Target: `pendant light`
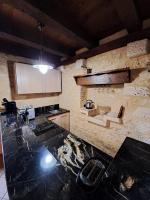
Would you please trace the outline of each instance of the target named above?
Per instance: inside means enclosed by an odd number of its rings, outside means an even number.
[[[40,31],[41,43],[41,48],[39,58],[39,63],[35,65],[33,65],[33,68],[35,68],[39,70],[42,74],[46,74],[48,71],[49,70],[53,69],[54,68],[53,65],[50,65],[44,64],[43,59],[43,50],[44,52],[43,47],[43,31],[44,25],[40,23],[38,25],[38,30]]]

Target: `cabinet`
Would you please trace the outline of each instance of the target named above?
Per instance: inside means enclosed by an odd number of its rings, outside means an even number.
[[[39,73],[41,72],[36,69],[31,66],[33,65],[24,64],[20,63],[16,63],[15,68],[16,66],[16,83],[17,93],[20,94],[32,94],[37,93],[35,94],[42,93],[52,93],[61,92],[61,72],[57,70],[54,69],[50,70],[45,74]]]
[[[17,88],[18,94],[42,93],[43,92],[42,77],[39,71],[31,66],[26,64],[24,64],[16,63],[16,74]]]
[[[70,114],[68,113],[63,113],[65,114],[61,114],[53,117],[49,117],[48,120],[50,120],[57,124],[61,127],[69,131],[70,131]]]
[[[61,92],[61,72],[57,70],[50,70],[44,75],[42,75],[42,78],[44,78],[43,83],[43,89],[45,93],[57,92]]]

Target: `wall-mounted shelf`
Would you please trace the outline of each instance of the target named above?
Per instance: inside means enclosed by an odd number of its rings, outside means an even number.
[[[116,113],[110,113],[112,112],[102,115],[98,115],[91,117],[93,116],[89,116],[88,118],[88,122],[89,122],[99,125],[99,126],[108,127],[110,126],[110,122],[119,123],[117,124],[122,124],[122,118],[117,117]]]
[[[103,115],[97,115],[93,117],[91,116],[90,116],[87,118],[88,122],[101,126],[105,127],[109,127],[110,125],[110,121],[103,117]]]
[[[89,116],[95,116],[97,112],[97,108],[89,109],[87,109],[83,107],[83,108],[80,109],[80,111],[81,113],[86,115]]]
[[[129,83],[130,81],[130,69],[128,68],[123,68],[125,69],[120,69],[108,71],[101,72],[99,73],[83,75],[75,76],[74,77],[77,84],[78,85],[84,86],[97,85],[111,85],[120,84]]]
[[[120,124],[122,123],[122,118],[119,118],[117,115],[117,113],[110,112],[104,115],[104,119],[109,121],[112,122]]]
[[[84,108],[81,108],[80,111],[81,113],[87,115],[87,121],[91,123],[95,124],[99,126],[102,126],[108,128],[106,127],[110,127],[110,123],[112,122],[114,123],[121,124],[123,123],[122,119],[123,111],[124,113],[124,108],[123,106],[119,106],[117,110],[114,112],[110,112],[110,111],[103,114],[100,114],[100,113],[98,109],[98,108],[93,109],[89,110]]]

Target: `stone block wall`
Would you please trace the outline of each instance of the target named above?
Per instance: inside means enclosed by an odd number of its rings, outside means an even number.
[[[149,94],[150,90],[150,74],[147,69],[147,66],[150,61],[150,54],[148,55],[141,56],[137,58],[127,58],[127,49],[128,48],[124,47],[119,49],[113,50],[109,52],[98,55],[87,60],[87,66],[93,68],[93,73],[102,71],[106,70],[129,67],[133,70],[131,78],[132,78],[132,82],[124,87],[123,85],[115,86],[108,86],[87,88],[79,86],[77,86],[73,77],[73,76],[82,74],[85,72],[81,69],[76,69],[75,64],[67,65],[62,73],[62,79],[63,77],[62,86],[62,93],[59,97],[60,106],[67,109],[71,110],[71,117],[70,121],[71,127],[71,132],[84,139],[110,155],[114,156],[118,150],[126,136],[131,137],[145,142],[150,143],[150,117],[149,113],[150,105],[150,98]],[[125,107],[125,111],[123,119],[123,124],[111,123],[110,128],[105,128],[88,122],[86,116],[80,112],[80,107],[84,104],[85,99],[92,99],[96,105],[101,106],[110,106],[112,111],[115,112],[121,104]],[[135,95],[133,91],[138,92]],[[131,92],[131,87],[134,88]],[[146,95],[142,95],[146,93]]]

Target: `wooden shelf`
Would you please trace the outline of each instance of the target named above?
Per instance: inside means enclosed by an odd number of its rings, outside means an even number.
[[[99,126],[108,127],[110,126],[110,122],[119,123],[117,124],[122,124],[122,118],[118,118],[116,114],[117,113],[110,113],[112,112],[102,115],[98,115],[91,117],[93,116],[89,116],[88,118],[88,122],[89,122],[99,125]]]
[[[120,84],[129,83],[130,81],[130,70],[129,68],[125,68],[123,69],[119,69],[108,71],[101,72],[99,73],[83,75],[75,76],[74,77],[77,84],[78,85],[84,86],[97,85],[109,85]]]
[[[122,118],[117,117],[117,114],[115,113],[110,112],[105,115],[104,116],[105,120],[109,120],[111,122],[117,123],[121,124],[122,122]]]
[[[97,115],[93,117],[89,116],[88,118],[88,122],[93,123],[97,125],[105,127],[109,127],[110,125],[110,121],[109,121],[102,116],[104,115]]]
[[[87,109],[83,107],[83,108],[80,109],[80,111],[81,113],[86,115],[89,116],[95,116],[97,112],[97,108],[91,109]]]
[[[88,122],[94,123],[94,124],[105,127],[109,127],[111,122],[115,123],[122,124],[122,113],[124,109],[124,107],[122,106],[120,106],[117,112],[108,112],[104,114],[97,114],[95,111],[95,115],[91,116],[89,116],[87,120],[88,120]]]

